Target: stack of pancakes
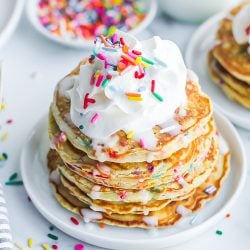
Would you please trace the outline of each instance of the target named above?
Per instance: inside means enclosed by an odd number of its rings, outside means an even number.
[[[214,83],[216,83],[229,98],[237,102],[243,106],[249,109],[250,107],[250,56],[248,50],[248,44],[238,44],[235,40],[232,30],[232,25],[234,17],[240,12],[240,10],[250,4],[248,1],[235,8],[231,10],[230,14],[223,19],[220,23],[216,36],[216,45],[209,51],[208,58],[208,65],[209,73]]]
[[[202,93],[195,77],[190,77],[186,84],[186,92],[188,100],[186,106],[175,111],[175,120],[179,128],[174,132],[160,133],[161,127],[156,125],[153,130],[157,140],[157,146],[155,150],[149,150],[140,146],[138,141],[128,137],[124,131],[119,131],[115,134],[119,139],[115,145],[109,142],[108,147],[101,149],[106,158],[104,162],[98,161],[97,153],[92,144],[92,139],[88,137],[74,125],[70,119],[70,99],[61,92],[72,88],[72,84],[66,85],[62,80],[56,88],[49,116],[49,135],[52,147],[48,154],[48,166],[50,173],[50,181],[53,187],[55,197],[62,206],[83,218],[85,222],[91,221],[110,225],[147,228],[156,227],[165,227],[175,224],[180,218],[201,208],[205,202],[216,196],[229,169],[229,160],[230,156],[228,152],[220,152],[218,141],[219,137],[212,114],[212,105],[209,97]],[[84,61],[68,75],[71,76],[79,74],[80,66],[87,61]]]

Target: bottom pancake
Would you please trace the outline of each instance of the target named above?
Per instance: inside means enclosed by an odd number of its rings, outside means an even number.
[[[230,99],[235,101],[242,105],[243,106],[250,109],[250,85],[242,81],[237,79],[224,69],[214,57],[213,56],[211,51],[208,56],[208,69],[210,76],[215,84],[219,86],[222,90]]]
[[[227,155],[220,155],[216,164],[212,172],[205,182],[197,188],[194,191],[190,196],[182,200],[169,202],[166,206],[155,211],[149,211],[146,215],[129,213],[127,214],[119,214],[113,213],[109,214],[102,211],[95,211],[89,207],[86,203],[81,201],[71,194],[69,190],[58,180],[52,182],[53,190],[57,200],[63,207],[83,218],[86,223],[90,221],[123,227],[133,227],[150,228],[155,227],[159,228],[173,225],[182,218],[182,211],[192,213],[203,207],[206,202],[216,196],[221,188],[223,182],[229,170],[230,153],[225,154]],[[210,194],[204,191],[209,187],[211,187],[215,191]]]

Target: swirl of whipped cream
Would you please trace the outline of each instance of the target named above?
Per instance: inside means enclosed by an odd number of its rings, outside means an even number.
[[[71,100],[70,109],[70,116],[73,123],[86,135],[95,140],[95,142],[109,141],[109,138],[118,131],[122,130],[131,135],[134,139],[143,141],[143,147],[151,149],[155,148],[157,142],[152,129],[155,125],[160,125],[166,123],[169,119],[173,119],[176,109],[186,103],[186,95],[185,90],[187,71],[181,54],[178,48],[173,42],[166,40],[161,40],[158,36],[148,40],[140,42],[132,36],[119,31],[114,35],[113,41],[119,41],[110,45],[100,39],[96,39],[96,47],[89,61],[80,67],[80,71],[79,75],[66,77],[64,81],[73,80],[73,88],[68,91]]]
[[[234,17],[232,25],[232,29],[234,38],[238,44],[244,44],[248,43],[250,46],[250,4],[241,9],[238,14]],[[248,47],[248,52],[250,55],[250,47]]]

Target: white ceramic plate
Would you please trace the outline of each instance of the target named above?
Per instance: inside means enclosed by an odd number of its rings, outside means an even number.
[[[223,116],[215,111],[215,116],[217,125],[232,151],[231,171],[220,193],[217,198],[207,204],[203,209],[199,211],[196,223],[190,226],[190,222],[194,215],[187,217],[176,225],[167,229],[149,230],[106,226],[101,230],[98,225],[93,223],[85,224],[81,221],[80,226],[75,226],[69,219],[72,214],[60,206],[54,198],[50,187],[48,183],[48,175],[46,167],[46,155],[49,145],[47,133],[47,119],[43,118],[37,123],[24,146],[21,157],[21,171],[24,184],[29,196],[36,207],[44,217],[57,227],[66,233],[74,237],[91,244],[110,249],[138,249],[136,250],[157,249],[180,244],[197,236],[218,222],[227,212],[238,196],[243,186],[246,175],[246,158],[242,143],[237,132],[231,123]]]
[[[21,15],[23,7],[24,1],[25,0],[0,0],[0,46],[1,48],[8,39],[15,29],[17,25]]]
[[[64,45],[76,48],[89,48],[93,47],[93,40],[83,40],[85,39],[78,40],[66,39],[62,37],[57,37],[43,27],[40,23],[38,19],[37,12],[37,4],[40,0],[29,0],[27,1],[26,10],[28,18],[35,29],[40,33],[46,37],[54,41]],[[144,8],[148,11],[144,20],[135,28],[129,31],[130,34],[136,34],[142,31],[143,30],[151,23],[155,16],[157,11],[157,1],[153,0],[149,0],[145,1],[144,0],[140,0],[146,7]]]
[[[225,114],[232,122],[241,127],[248,129],[250,129],[250,111],[235,102],[231,101],[212,81],[209,76],[207,68],[207,54],[209,50],[214,44],[214,39],[216,31],[217,30],[219,21],[227,14],[221,13],[214,16],[208,20],[200,26],[192,37],[187,47],[185,57],[187,66],[195,72],[199,77],[199,81],[203,91],[207,93],[212,99],[217,108]]]

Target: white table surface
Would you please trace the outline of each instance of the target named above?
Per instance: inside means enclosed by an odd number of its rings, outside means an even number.
[[[5,142],[0,141],[0,152],[8,152],[9,158],[5,165],[0,168],[0,182],[4,183],[14,171],[19,173],[19,157],[22,146],[31,129],[37,120],[48,111],[49,105],[52,99],[53,90],[57,81],[69,72],[81,59],[86,53],[85,51],[66,48],[47,40],[35,31],[28,22],[25,16],[23,17],[14,35],[9,42],[0,51],[0,58],[4,58],[5,62],[5,97],[7,108],[8,109],[1,114],[0,121],[1,126],[7,118],[13,118],[14,122],[10,125],[4,125],[0,131],[0,135],[5,131],[9,131],[9,137]],[[250,179],[246,184],[243,192],[237,202],[229,213],[232,215],[230,219],[224,219],[216,226],[194,240],[173,248],[168,248],[171,250],[213,250],[233,250],[237,249],[242,250],[250,250]],[[43,249],[39,246],[44,242],[52,244],[53,240],[48,239],[47,235],[50,231],[49,230],[50,223],[41,216],[31,202],[28,202],[27,195],[23,186],[4,186],[4,190],[8,206],[9,213],[14,241],[18,243],[27,249],[27,238],[32,237],[35,245],[33,249]],[[140,35],[140,38],[146,38],[154,34],[175,41],[180,47],[183,52],[187,43],[197,26],[178,23],[159,15],[151,25],[146,32]],[[58,245],[59,249],[68,250],[73,249],[74,245],[79,241],[68,236],[56,229],[52,232],[59,236]],[[250,160],[250,131],[237,128],[245,145],[248,156],[248,160]],[[95,247],[85,244],[85,250],[95,250],[100,248]],[[214,232],[218,229],[223,231],[223,235],[219,236]]]

